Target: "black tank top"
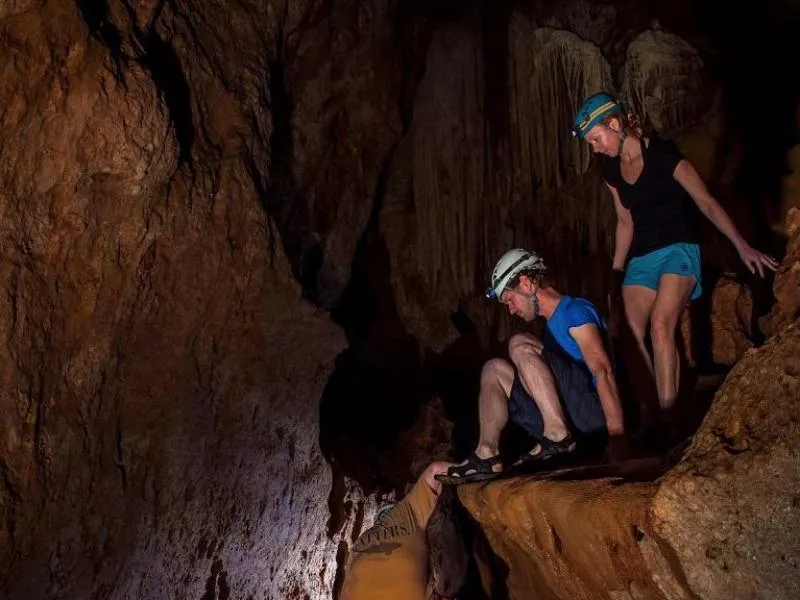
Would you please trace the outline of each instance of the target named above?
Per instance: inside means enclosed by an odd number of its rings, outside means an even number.
[[[690,209],[693,204],[692,198],[673,176],[675,169],[684,156],[673,142],[654,136],[647,145],[642,141],[643,169],[635,184],[628,184],[621,175],[620,157],[602,157],[603,176],[608,184],[617,190],[622,205],[630,211],[634,228],[630,257],[637,257],[678,242],[694,243],[696,239],[693,229]]]

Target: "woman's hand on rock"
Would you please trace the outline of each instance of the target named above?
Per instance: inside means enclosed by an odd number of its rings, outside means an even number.
[[[737,248],[741,259],[750,272],[754,274],[757,270],[762,279],[764,276],[764,267],[774,271],[779,267],[778,263],[771,257],[754,249],[746,243]]]

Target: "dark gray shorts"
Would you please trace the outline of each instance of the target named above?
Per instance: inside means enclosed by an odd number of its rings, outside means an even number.
[[[586,367],[564,354],[545,347],[542,352],[542,357],[546,364],[550,367],[570,430],[580,438],[587,438],[598,443],[603,443],[607,436],[607,431],[604,414],[590,374]],[[516,371],[509,401],[509,417],[535,438],[542,439],[544,427],[541,413],[533,398],[527,393]]]

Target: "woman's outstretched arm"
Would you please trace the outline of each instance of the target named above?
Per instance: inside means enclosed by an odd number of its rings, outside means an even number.
[[[764,267],[775,271],[779,264],[770,257],[752,248],[741,235],[725,210],[710,193],[700,175],[688,160],[682,159],[676,167],[673,176],[689,194],[703,213],[734,245],[742,260],[751,273],[758,271],[760,276],[764,277]]]

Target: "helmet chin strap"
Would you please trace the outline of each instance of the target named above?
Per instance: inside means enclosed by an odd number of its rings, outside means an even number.
[[[619,134],[619,138],[620,138],[618,150],[618,154],[621,158],[623,148],[627,135],[624,129],[622,129],[618,132]]]
[[[537,318],[540,313],[540,302],[535,291],[529,298],[529,302],[533,310],[533,319]]]

